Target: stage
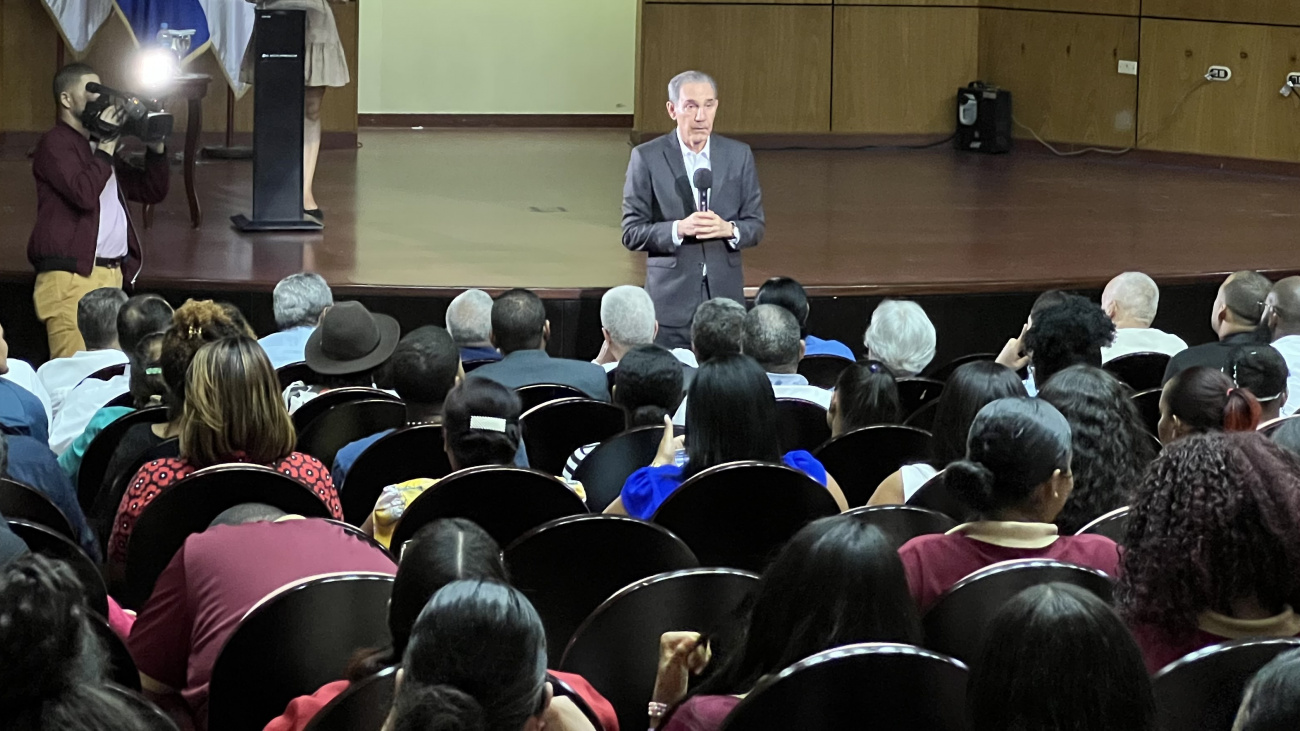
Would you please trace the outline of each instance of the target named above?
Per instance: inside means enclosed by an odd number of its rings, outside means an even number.
[[[746,283],[754,287],[773,274],[794,276],[820,298],[922,297],[972,293],[1028,296],[1050,287],[1094,289],[1120,270],[1142,269],[1164,284],[1203,285],[1221,279],[1223,273],[1250,267],[1277,274],[1300,271],[1300,211],[1294,207],[1300,179],[1097,157],[1060,159],[1021,144],[1016,153],[998,157],[956,153],[946,146],[924,150],[759,150],[756,155],[768,223],[763,245],[745,253]],[[619,243],[621,189],[629,150],[627,130],[362,130],[359,150],[322,152],[315,191],[326,216],[326,230],[317,234],[241,235],[229,225],[229,216],[249,210],[251,161],[200,161],[196,176],[204,217],[201,229],[190,228],[179,166],[174,169],[170,197],[155,210],[153,228],[140,231],[148,253],[137,287],[180,295],[225,292],[231,299],[262,302],[278,278],[305,268],[322,273],[341,296],[376,300],[424,300],[425,321],[439,318],[446,299],[465,287],[531,287],[554,301],[593,301],[605,287],[642,281],[643,256],[625,251]],[[0,161],[0,273],[7,309],[29,292],[32,275],[24,250],[36,209],[29,161],[11,146]],[[585,334],[561,347],[581,349]]]

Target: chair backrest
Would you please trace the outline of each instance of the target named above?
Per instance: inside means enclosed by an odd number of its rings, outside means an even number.
[[[229,508],[248,502],[264,503],[303,517],[330,518],[329,510],[313,490],[271,468],[256,465],[224,464],[199,470],[162,491],[140,512],[128,542],[125,571],[127,588],[122,600],[127,607],[140,607],[151,593],[157,578],[189,536],[206,530],[215,518]]]
[[[901,546],[913,538],[924,535],[945,533],[958,525],[956,521],[944,513],[908,505],[880,505],[853,509],[846,513],[867,524],[877,527],[896,548]]]
[[[96,565],[78,545],[62,534],[43,525],[22,520],[7,520],[9,527],[28,547],[31,552],[66,562],[82,584],[88,608],[102,616],[108,616],[108,597],[106,585]]]
[[[312,421],[334,407],[351,401],[366,400],[387,400],[401,403],[400,398],[381,389],[362,387],[347,387],[328,390],[304,403],[292,414],[293,424],[298,435],[304,433]]]
[[[347,689],[321,709],[306,726],[304,731],[379,731],[387,718],[394,699],[397,666],[391,666],[361,680],[351,683]]]
[[[345,521],[360,526],[371,513],[384,487],[417,478],[438,479],[452,472],[444,447],[442,427],[434,425],[421,425],[401,428],[381,438],[362,451],[346,474],[343,485],[339,486],[339,493]]]
[[[69,520],[60,508],[45,494],[33,487],[7,478],[0,477],[0,515],[4,515],[7,519],[19,519],[43,525],[65,536],[74,542],[79,542],[79,538],[73,529]]]
[[[530,531],[505,548],[503,556],[510,573],[512,584],[527,596],[540,615],[546,628],[549,656],[559,657],[582,621],[604,601],[625,586],[656,574],[698,567],[696,557],[682,540],[661,526],[622,516],[604,515],[578,515],[549,522]]]
[[[264,599],[242,619],[221,650],[212,669],[209,702],[209,728],[230,731],[259,731],[272,719],[281,714],[291,699],[314,693],[321,685],[341,678],[356,650],[386,646],[390,641],[387,622],[387,606],[394,578],[385,574],[358,572],[313,578],[282,589]]]
[[[831,432],[827,419],[827,410],[818,404],[805,400],[793,398],[777,398],[776,403],[777,426],[780,446],[783,453],[794,450],[815,450],[830,439]]]
[[[568,458],[579,447],[604,440],[624,430],[626,423],[626,415],[622,408],[612,404],[583,397],[553,400],[531,408],[522,414],[520,422],[529,465],[534,469],[554,475],[560,475]]]
[[[605,440],[582,460],[573,475],[574,480],[581,482],[587,495],[587,503],[590,510],[597,512],[602,511],[619,496],[628,477],[638,469],[650,465],[654,459],[665,428],[658,426],[646,426],[629,430]]]
[[[139,672],[130,653],[122,639],[113,631],[106,618],[92,612],[87,618],[93,633],[105,650],[108,657],[107,680],[135,691],[141,690],[141,686]]]
[[[1096,534],[1109,538],[1118,544],[1123,545],[1131,512],[1131,507],[1125,506],[1106,513],[1085,524],[1075,535]]]
[[[942,393],[945,385],[944,381],[931,378],[917,377],[897,379],[897,385],[902,413],[908,417],[921,407],[937,400]]]
[[[400,547],[425,525],[437,519],[459,517],[477,523],[502,546],[506,546],[533,528],[558,518],[586,513],[588,509],[579,497],[555,477],[534,470],[509,466],[481,466],[458,471],[444,478],[412,501],[397,524],[390,545],[394,553],[400,555]]]
[[[969,663],[978,657],[988,625],[1004,604],[1025,589],[1042,584],[1057,582],[1070,584],[1090,591],[1107,602],[1113,599],[1113,580],[1104,573],[1091,568],[1045,559],[1028,559],[1001,562],[972,573],[945,591],[923,617],[927,647]]]
[[[568,398],[589,398],[587,394],[576,387],[560,384],[530,384],[515,389],[521,401],[523,411],[525,412],[541,404],[551,401]]]
[[[124,375],[126,371],[126,363],[119,363],[112,365],[106,366],[83,378],[83,382],[90,379],[107,381],[115,377]]]
[[[168,714],[146,698],[137,690],[133,690],[114,683],[105,683],[103,689],[116,697],[134,711],[136,715],[143,723],[146,731],[178,731],[178,727]]]
[[[941,471],[924,483],[905,503],[910,506],[926,509],[947,515],[959,524],[974,520],[977,516],[977,512],[963,500],[952,494],[945,485],[944,472]]]
[[[1225,731],[1232,728],[1246,685],[1261,668],[1279,654],[1300,647],[1300,638],[1274,638],[1241,640],[1214,645],[1190,654],[1168,665],[1154,674],[1152,682],[1157,712],[1157,728],[1161,731]]]
[[[658,662],[660,637],[664,632],[681,630],[713,633],[735,621],[737,610],[756,588],[760,579],[754,574],[730,569],[700,568],[657,575],[627,586],[601,604],[578,628],[563,655],[559,670],[581,675],[612,704],[618,714],[620,728],[633,729],[646,724],[645,704],[652,694]]]
[[[843,729],[924,729],[928,731],[965,731],[968,727],[966,708],[967,667],[957,660],[910,645],[889,643],[863,643],[825,650],[793,665],[764,681],[735,708],[720,727],[726,731],[839,731]]]
[[[1162,392],[1162,388],[1153,388],[1136,394],[1131,397],[1139,412],[1142,422],[1150,434],[1158,436],[1159,432],[1160,408],[1159,406]]]
[[[1276,431],[1286,424],[1289,420],[1300,418],[1300,414],[1295,414],[1275,419],[1263,425],[1259,428],[1259,432],[1265,436],[1271,437]]]
[[[78,473],[78,501],[84,511],[89,511],[94,504],[95,498],[103,487],[106,470],[121,439],[130,428],[138,424],[154,424],[166,421],[167,409],[163,407],[154,407],[134,411],[125,414],[103,428],[86,449]]]
[[[841,487],[851,507],[865,505],[880,483],[903,465],[923,460],[928,456],[930,437],[928,432],[914,427],[894,425],[873,425],[851,431],[833,439],[818,449],[815,454]]]
[[[132,394],[128,391],[116,396],[104,404],[103,408],[112,407],[133,407],[135,402]]]
[[[401,428],[406,422],[406,408],[402,402],[389,399],[360,399],[342,403],[330,408],[311,421],[298,435],[296,450],[315,457],[328,468],[332,466],[337,452],[352,442],[385,430]]]
[[[1158,388],[1162,386],[1164,374],[1171,358],[1168,354],[1153,352],[1138,352],[1119,356],[1105,363],[1102,367],[1137,392]]]
[[[687,480],[659,506],[652,519],[681,538],[704,566],[724,566],[760,572],[793,534],[812,520],[840,513],[838,507],[827,489],[804,473],[784,465],[745,461],[719,465],[703,471]]]
[[[826,354],[804,356],[798,363],[797,372],[805,377],[811,385],[826,389],[833,389],[843,371],[854,364],[854,361],[836,355]]]
[[[971,362],[992,361],[996,360],[998,354],[990,352],[963,355],[935,368],[928,373],[928,377],[937,380],[946,382],[951,376],[954,371],[961,366]]]
[[[279,383],[281,391],[287,389],[289,385],[299,381],[306,382],[312,378],[314,373],[304,361],[300,361],[284,365],[276,369],[276,373]]]
[[[903,422],[904,425],[921,429],[927,431],[931,432],[940,401],[936,399],[928,402],[924,404],[906,416]]]
[[[467,374],[482,366],[497,362],[500,359],[475,359],[462,362],[462,367]]]
[[[145,450],[130,460],[120,474],[112,477],[112,483],[104,486],[98,493],[87,517],[101,544],[106,545],[111,534],[112,524],[121,501],[131,482],[141,467],[147,463],[171,457],[179,457],[179,438],[169,438]],[[105,474],[105,479],[111,477]]]

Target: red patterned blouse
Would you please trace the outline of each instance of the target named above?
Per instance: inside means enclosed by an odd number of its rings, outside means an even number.
[[[143,509],[165,489],[197,470],[184,459],[172,457],[153,461],[143,465],[135,475],[118,508],[108,546],[108,562],[118,564],[125,563],[129,539],[135,523]],[[340,501],[329,471],[320,461],[310,455],[294,452],[288,456],[268,466],[290,477],[313,490],[327,506],[335,519],[343,519]],[[238,454],[230,462],[244,462],[243,455]]]

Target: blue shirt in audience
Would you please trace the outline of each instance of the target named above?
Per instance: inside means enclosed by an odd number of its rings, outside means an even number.
[[[479,361],[500,361],[503,357],[502,353],[497,349],[490,346],[482,346],[478,347],[460,347],[460,357],[462,362]]]
[[[624,508],[629,516],[648,521],[660,506],[682,483],[683,465],[673,465],[644,467],[639,469],[628,478],[620,494]],[[823,485],[827,485],[827,474],[823,465],[807,451],[795,450],[785,454],[781,459],[786,465],[803,472]]]
[[[50,499],[68,519],[80,546],[95,560],[99,560],[100,552],[97,540],[86,519],[77,499],[76,489],[67,475],[58,464],[57,458],[45,442],[26,435],[9,433],[6,427],[5,438],[8,448],[8,463],[5,473],[6,477],[36,489]]]
[[[808,334],[804,339],[805,349],[805,356],[812,355],[833,355],[856,361],[856,357],[848,346],[838,340],[824,340]]]
[[[258,341],[262,346],[269,358],[273,367],[278,369],[283,366],[303,361],[305,357],[305,345],[316,327],[300,326],[291,329],[270,334],[262,338]]]
[[[0,379],[0,426],[6,427],[6,432],[17,430],[44,443],[49,442],[49,425],[44,406],[39,398],[21,386],[6,379]]]

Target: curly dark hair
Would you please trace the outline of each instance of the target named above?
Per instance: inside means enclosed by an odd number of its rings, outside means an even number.
[[[1157,451],[1124,384],[1102,369],[1080,364],[1059,372],[1046,383],[1039,396],[1057,408],[1070,423],[1072,434],[1074,489],[1056,521],[1062,534],[1074,534],[1091,520],[1105,513],[1130,503],[1145,470]]]
[[[1141,486],[1128,527],[1117,595],[1122,610],[1129,622],[1152,625],[1177,638],[1196,630],[1197,615],[1207,609],[1229,614],[1233,600],[1253,597],[1268,611],[1281,611],[1284,605],[1294,604],[1300,589],[1300,461],[1256,432],[1216,433],[1190,435],[1167,446],[1149,468]]]
[[[1040,388],[1056,373],[1075,364],[1101,365],[1101,348],[1111,344],[1115,334],[1115,325],[1096,304],[1079,295],[1066,294],[1060,303],[1034,313],[1031,327],[1025,335],[1024,345],[1032,360],[1036,385]]]

